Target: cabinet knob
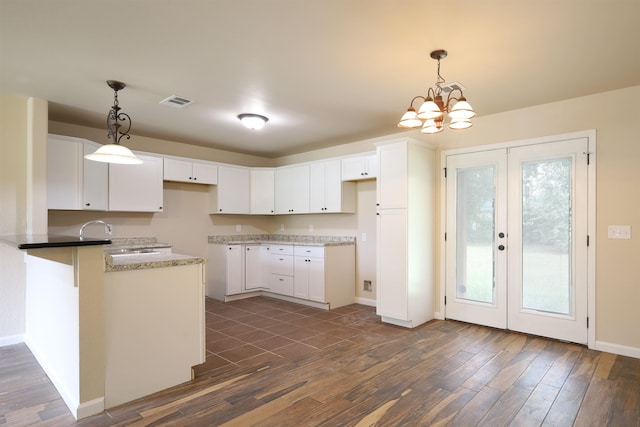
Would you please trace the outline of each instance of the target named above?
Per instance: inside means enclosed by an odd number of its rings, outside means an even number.
[[[197,177],[194,177],[193,180],[196,181],[197,179]]]
[[[90,203],[86,203],[85,206],[90,206]]]
[[[222,212],[222,209],[220,207],[219,212]]]
[[[194,179],[192,177],[188,177],[189,181],[190,180]]]
[[[159,210],[163,210],[163,207],[161,206],[160,205]]]

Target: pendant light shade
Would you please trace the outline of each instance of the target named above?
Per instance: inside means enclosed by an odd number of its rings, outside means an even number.
[[[101,162],[123,164],[141,164],[144,162],[134,155],[127,147],[117,144],[106,144],[97,149],[94,153],[85,156],[86,159]]]
[[[119,107],[118,96],[118,91],[126,87],[124,83],[113,80],[108,80],[107,83],[110,88],[114,90],[114,104],[108,114],[107,119],[107,127],[109,131],[108,138],[113,139],[113,143],[104,145],[99,148],[94,153],[84,156],[86,159],[94,161],[121,164],[141,164],[144,162],[138,158],[126,147],[120,145],[120,140],[124,137],[130,139],[129,133],[131,126],[131,120],[128,114],[119,111],[122,109]]]

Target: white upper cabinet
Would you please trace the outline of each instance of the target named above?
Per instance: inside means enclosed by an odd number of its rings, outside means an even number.
[[[273,215],[275,212],[275,170],[272,168],[252,168],[250,171],[250,213],[258,215]]]
[[[317,213],[355,212],[356,198],[356,188],[354,183],[347,182],[343,182],[341,178],[341,164],[340,160],[331,160],[309,164],[309,172],[309,212]]]
[[[83,156],[95,151],[100,145],[84,139],[53,135],[49,135],[47,149],[47,178],[48,208],[66,210],[107,210],[108,204],[108,164],[86,160]]]
[[[137,165],[109,164],[109,210],[116,211],[163,212],[163,158],[139,153],[135,153],[144,163]]]
[[[163,177],[165,181],[171,181],[184,182],[213,185],[217,184],[218,178],[218,165],[213,163],[201,162],[194,162],[189,159],[182,159],[170,158],[164,157],[164,168]]]
[[[357,156],[341,159],[342,173],[342,181],[351,181],[377,178],[377,158],[375,154],[372,154],[364,156]]]
[[[397,208],[406,208],[408,200],[407,196],[408,182],[409,178],[408,173],[408,164],[410,160],[407,155],[407,144],[391,144],[378,147],[378,164],[377,193],[377,204],[380,209]]]
[[[276,214],[292,214],[309,213],[309,183],[310,175],[309,165],[301,165],[299,166],[290,166],[278,168],[275,172],[275,208]]]
[[[108,210],[109,190],[109,182],[108,178],[109,172],[109,166],[107,163],[94,161],[85,159],[84,156],[95,152],[101,145],[88,141],[83,141],[83,209],[90,210],[98,210],[103,211]]]
[[[211,200],[212,206],[210,212],[220,214],[250,214],[250,169],[245,167],[224,165],[218,165],[218,185],[211,187]]]

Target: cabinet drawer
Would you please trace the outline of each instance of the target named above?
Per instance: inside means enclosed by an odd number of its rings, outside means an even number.
[[[293,255],[294,247],[293,245],[269,245],[270,250],[269,248],[270,253],[276,255],[276,254],[283,255]]]
[[[271,254],[271,273],[281,275],[289,276],[293,276],[293,256],[289,255],[276,254]]]
[[[276,274],[271,274],[269,282],[269,291],[275,293],[291,296],[293,296],[293,292],[294,284],[292,276],[288,276]]]
[[[320,258],[324,258],[324,246],[294,246],[294,255],[297,256],[316,257]]]

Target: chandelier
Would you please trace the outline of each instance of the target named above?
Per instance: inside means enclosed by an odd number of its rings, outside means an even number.
[[[414,128],[421,127],[421,133],[431,134],[441,132],[444,128],[445,113],[447,113],[450,119],[448,127],[455,130],[465,129],[472,126],[471,119],[476,115],[471,106],[466,100],[460,87],[456,86],[446,94],[446,103],[443,97],[443,89],[441,85],[446,81],[440,74],[440,61],[447,56],[447,50],[436,50],[431,52],[430,56],[437,61],[437,80],[434,88],[429,88],[426,96],[415,96],[412,100],[409,108],[400,120],[397,127],[404,128]],[[419,99],[422,103],[417,113],[414,107],[414,102]],[[452,95],[459,93],[458,97]]]
[[[107,83],[110,88],[114,90],[114,103],[109,112],[107,118],[108,138],[113,139],[113,143],[103,145],[95,152],[84,157],[90,160],[102,162],[122,164],[140,164],[144,162],[134,155],[128,148],[121,145],[120,140],[124,137],[130,139],[129,133],[131,126],[131,120],[128,114],[120,112],[121,108],[118,101],[118,91],[123,89],[127,86],[121,82],[113,80],[108,80]]]

